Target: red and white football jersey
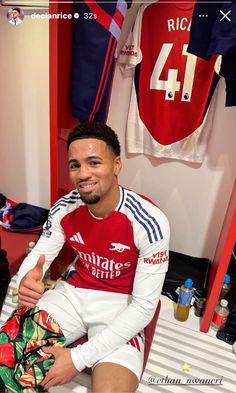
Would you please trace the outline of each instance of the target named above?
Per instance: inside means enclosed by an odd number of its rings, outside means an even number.
[[[173,1],[173,3],[163,3],[159,2],[148,5],[142,5],[139,10],[133,30],[129,36],[128,41],[120,52],[119,61],[122,69],[129,69],[135,67],[129,112],[128,116],[126,137],[128,153],[145,153],[157,157],[163,157],[179,159],[194,162],[202,162],[205,153],[211,125],[211,120],[208,113],[211,98],[219,78],[215,71],[216,56],[209,61],[202,60],[187,52],[190,28],[193,9],[193,4],[183,4]]]
[[[81,200],[79,193],[75,190],[60,199],[50,210],[47,222],[45,223],[43,232],[37,244],[25,260],[19,271],[19,281],[36,262],[41,254],[46,256],[45,268],[48,268],[53,260],[57,255],[66,240],[69,242],[78,257],[66,277],[66,281],[75,287],[88,289],[127,294],[132,294],[134,279],[136,272],[153,274],[166,272],[168,268],[168,255],[169,227],[167,219],[160,209],[147,199],[133,192],[120,187],[120,201],[118,206],[108,217],[101,219],[92,216],[87,207]]]
[[[27,272],[35,266],[40,255],[45,255],[44,271],[48,268],[60,250],[66,240],[70,243],[77,255],[77,259],[72,266],[65,280],[53,293],[57,296],[57,290],[62,291],[74,306],[74,296],[77,300],[77,305],[86,297],[86,309],[76,309],[81,319],[86,319],[86,310],[95,310],[93,324],[97,325],[99,331],[84,344],[72,349],[71,353],[74,365],[80,371],[87,366],[91,367],[99,360],[105,357],[124,345],[136,336],[149,323],[155,312],[168,266],[169,228],[168,220],[159,208],[150,201],[132,191],[120,187],[120,199],[116,208],[108,217],[101,219],[94,217],[82,201],[77,189],[58,200],[51,209],[41,237],[32,251],[25,259],[20,268],[17,279],[18,285]],[[114,298],[117,302],[117,313],[101,331],[99,327],[104,323],[102,309],[105,303],[109,315],[109,308],[115,308]],[[44,302],[44,295],[39,302],[39,307],[46,309],[49,302]],[[52,307],[51,315],[55,316]],[[101,304],[100,299],[105,299]]]

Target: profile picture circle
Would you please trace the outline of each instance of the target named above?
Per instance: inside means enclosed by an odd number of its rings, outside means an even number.
[[[13,7],[8,10],[7,15],[8,22],[13,25],[18,25],[22,23],[24,18],[24,12],[20,9],[22,8],[17,7]]]

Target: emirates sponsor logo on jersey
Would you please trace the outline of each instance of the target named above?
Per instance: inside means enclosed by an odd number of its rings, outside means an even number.
[[[151,265],[157,264],[161,264],[167,262],[168,262],[169,258],[168,259],[168,254],[167,250],[163,250],[165,251],[162,251],[155,253],[150,257],[144,258],[144,263],[149,264],[153,264]]]
[[[104,279],[113,279],[121,275],[122,271],[131,267],[131,262],[117,262],[113,259],[109,259],[105,257],[97,255],[94,253],[88,253],[82,252],[77,250],[78,255],[80,261],[85,267],[94,277]]]
[[[71,239],[68,240],[74,241],[78,243],[85,244],[80,233],[81,232],[77,232],[76,234],[69,238]]]
[[[119,243],[111,243],[112,248],[110,248],[108,249],[112,251],[116,251],[120,253],[121,253],[125,250],[128,249],[126,250],[130,250],[130,247],[126,245]]]

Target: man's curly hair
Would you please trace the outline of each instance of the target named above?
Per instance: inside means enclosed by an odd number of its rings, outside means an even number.
[[[76,140],[83,139],[92,138],[102,140],[109,146],[116,156],[120,156],[120,144],[117,135],[108,125],[100,123],[94,122],[85,122],[87,123],[82,123],[76,126],[69,134],[67,141],[67,150],[71,143]]]

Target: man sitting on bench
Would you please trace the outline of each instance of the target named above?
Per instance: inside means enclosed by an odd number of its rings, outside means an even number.
[[[68,135],[69,172],[76,189],[60,199],[51,209],[41,237],[32,251],[24,261],[19,271],[19,302],[23,305],[4,326],[0,331],[0,375],[6,387],[19,391],[28,386],[34,387],[36,391],[67,383],[86,367],[92,367],[92,392],[135,392],[142,374],[144,345],[143,329],[151,321],[158,303],[168,265],[169,223],[164,214],[148,199],[118,185],[118,176],[121,169],[120,146],[117,136],[109,126],[97,123],[84,123],[79,125]],[[78,257],[65,278],[59,282],[53,290],[44,291],[42,280],[43,275],[59,252],[66,240],[70,243]],[[72,349],[60,347],[69,344],[87,334],[88,341]],[[16,353],[18,358],[14,359]]]

